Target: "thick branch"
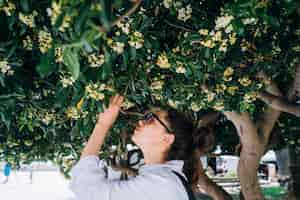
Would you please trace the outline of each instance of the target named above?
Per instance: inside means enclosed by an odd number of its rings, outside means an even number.
[[[293,84],[292,88],[291,86],[288,92],[287,97],[289,102],[294,102],[298,96],[299,98],[300,96],[300,64],[298,64],[296,68],[295,75],[296,73],[295,78]]]
[[[249,145],[258,144],[259,140],[256,127],[250,117],[249,113],[241,113],[225,111],[223,113],[227,118],[229,120],[235,125],[236,129],[241,141],[242,145]]]
[[[267,92],[261,92],[260,94],[259,92],[258,98],[263,101],[271,107],[276,110],[289,113],[294,115],[298,117],[300,117],[300,106],[287,102],[287,100],[286,100],[281,97],[276,96],[271,94]]]
[[[112,27],[116,25],[127,17],[133,14],[138,8],[142,2],[142,0],[133,0],[131,1],[135,3],[134,4],[125,14],[121,16],[113,22],[112,23],[110,27]],[[102,31],[103,33],[105,29],[102,25],[100,28],[101,33]]]
[[[267,102],[268,106],[265,110],[259,117],[256,124],[259,136],[261,136],[261,138],[260,138],[264,144],[265,145],[267,145],[270,135],[275,124],[281,113],[281,112],[270,105]],[[275,84],[272,80],[266,89],[267,94],[268,93],[280,97],[283,95],[279,89],[276,84]],[[262,72],[258,73],[258,77],[263,79],[266,80],[268,79],[266,75]],[[259,98],[265,93],[260,93],[257,98]]]

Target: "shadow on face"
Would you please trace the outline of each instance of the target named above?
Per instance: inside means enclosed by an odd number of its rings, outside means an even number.
[[[171,134],[169,134],[165,127],[156,119],[154,118],[150,118],[152,119],[146,121],[144,120],[139,120],[137,125],[131,138],[133,142],[143,150],[160,150],[168,148],[173,139],[172,138]],[[154,107],[156,108],[152,108],[144,113],[153,112],[169,129],[170,125],[167,119],[167,111],[159,109],[160,108]]]

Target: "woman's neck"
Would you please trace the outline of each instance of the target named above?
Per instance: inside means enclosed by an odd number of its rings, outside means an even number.
[[[161,164],[165,163],[165,157],[163,153],[154,152],[150,152],[148,153],[144,153],[144,161],[146,165],[159,164]]]

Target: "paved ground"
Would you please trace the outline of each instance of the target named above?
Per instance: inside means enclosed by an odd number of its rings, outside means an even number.
[[[72,192],[68,188],[68,181],[64,179],[64,177],[60,175],[60,173],[56,171],[45,171],[41,172],[33,172],[33,183],[30,185],[29,172],[13,172],[10,177],[8,183],[4,184],[0,184],[0,188],[1,200],[18,200],[22,199],[27,200],[74,200]],[[0,181],[1,183],[4,177],[0,175]]]

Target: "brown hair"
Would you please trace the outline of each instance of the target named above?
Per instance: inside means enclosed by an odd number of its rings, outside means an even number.
[[[174,131],[175,139],[167,153],[166,160],[184,160],[183,173],[187,176],[188,182],[192,187],[193,191],[197,191],[197,184],[199,180],[201,170],[200,159],[201,154],[205,153],[210,150],[214,143],[214,137],[211,128],[207,127],[196,128],[190,118],[186,114],[178,112],[177,110],[171,108],[167,110],[168,115],[167,119],[171,127]]]

